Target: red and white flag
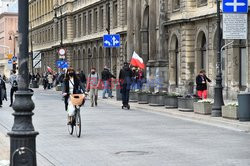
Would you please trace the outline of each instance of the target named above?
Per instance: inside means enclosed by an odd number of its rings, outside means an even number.
[[[142,58],[135,52],[134,51],[130,64],[134,66],[134,67],[138,67],[142,69],[145,69],[145,65]]]
[[[48,72],[53,73],[53,71],[48,65],[47,68]]]

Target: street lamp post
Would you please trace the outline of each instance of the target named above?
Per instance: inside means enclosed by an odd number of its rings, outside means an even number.
[[[217,69],[216,84],[214,90],[214,104],[212,108],[212,117],[218,117],[222,116],[221,108],[224,104],[223,97],[222,77],[221,64],[221,34],[220,21],[221,23],[220,14],[220,2],[219,0],[215,1],[217,2],[217,63],[216,67]]]
[[[28,0],[18,0],[18,8],[19,12],[18,17],[18,30],[20,38],[19,47],[19,52],[18,61],[19,65],[18,72],[19,70],[18,81],[18,90],[15,95],[15,100],[13,104],[13,109],[16,111],[13,113],[14,117],[14,123],[12,129],[8,134],[10,137],[10,165],[13,166],[30,165],[35,166],[37,165],[36,158],[36,136],[39,134],[36,132],[32,123],[32,117],[34,113],[32,111],[35,107],[34,103],[32,100],[33,93],[29,89],[29,77],[28,62],[29,58],[28,53],[28,45],[29,17],[28,18],[29,12],[29,5]]]
[[[109,35],[111,30],[110,25],[110,0],[104,0],[107,1],[107,6],[108,4],[107,9],[107,25],[106,30]],[[108,63],[110,66],[111,69],[111,48],[107,48],[108,50],[107,49],[108,53],[108,59],[109,57],[108,61],[110,61]]]
[[[31,58],[31,69],[32,77],[31,81],[32,79],[31,83],[31,87],[34,88],[39,88],[38,82],[37,81],[34,76],[34,66],[33,51],[33,39],[32,35],[33,31],[32,23],[30,21],[30,44],[31,52],[30,50]]]
[[[11,34],[10,33],[9,40],[12,40],[12,37],[11,36],[13,35],[13,56],[16,57],[16,41],[17,37],[16,34]],[[13,70],[16,70],[16,62],[13,62]]]

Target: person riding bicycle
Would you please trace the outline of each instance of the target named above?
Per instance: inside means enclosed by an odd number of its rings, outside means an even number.
[[[65,107],[65,111],[67,111],[68,110],[69,98],[71,94],[77,94],[81,93],[80,84],[80,82],[77,76],[76,75],[75,70],[73,68],[69,68],[66,73],[66,75],[64,81],[64,87],[63,92]]]

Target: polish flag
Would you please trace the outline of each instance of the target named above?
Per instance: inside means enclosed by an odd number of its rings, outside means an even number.
[[[142,69],[145,69],[145,64],[143,63],[143,59],[135,52],[134,52],[132,57],[131,62],[130,64],[135,67],[138,67]]]
[[[48,72],[53,73],[53,71],[48,65],[47,68]]]

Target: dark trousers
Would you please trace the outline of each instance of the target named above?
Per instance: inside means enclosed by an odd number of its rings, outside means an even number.
[[[13,97],[14,93],[19,89],[16,87],[12,87],[10,93],[10,97],[11,103],[10,103],[12,106],[13,102]]]
[[[68,107],[69,94],[68,96],[67,94],[64,98],[65,107],[65,111],[67,111]]]
[[[129,95],[130,89],[129,85],[125,84],[124,83],[121,90],[122,96],[122,102],[124,106],[127,106],[129,102]]]

